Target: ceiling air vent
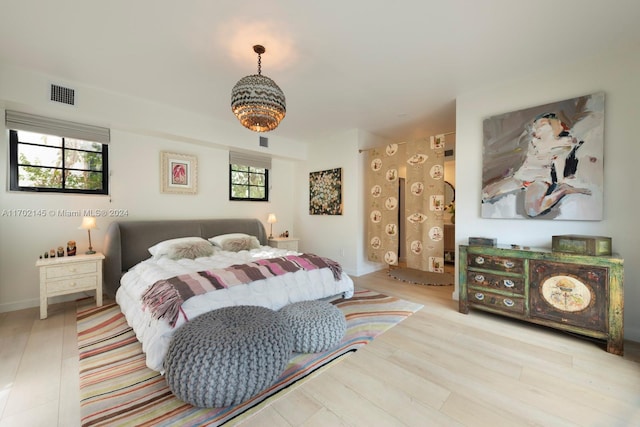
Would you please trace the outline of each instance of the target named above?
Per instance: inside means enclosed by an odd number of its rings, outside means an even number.
[[[53,84],[51,84],[50,96],[50,100],[56,102],[62,103],[68,105],[75,105],[75,90],[70,88],[65,87]]]
[[[266,137],[260,136],[259,139],[259,146],[264,147],[268,147],[268,138]]]

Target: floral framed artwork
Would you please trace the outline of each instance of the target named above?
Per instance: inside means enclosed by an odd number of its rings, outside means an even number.
[[[482,218],[540,219],[561,220],[601,220],[603,212],[604,93],[600,92],[503,114],[485,119],[483,126],[484,136],[483,153]]]
[[[328,170],[313,172],[309,173],[309,215],[342,215],[343,206],[342,201],[342,168],[337,168]]]
[[[196,156],[191,155],[167,152],[161,152],[161,193],[197,194],[197,160]]]

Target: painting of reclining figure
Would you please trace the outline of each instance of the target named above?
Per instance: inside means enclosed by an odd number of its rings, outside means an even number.
[[[603,212],[603,163],[604,93],[597,93],[499,115],[485,119],[483,125],[482,218],[550,219],[565,220],[601,220]]]

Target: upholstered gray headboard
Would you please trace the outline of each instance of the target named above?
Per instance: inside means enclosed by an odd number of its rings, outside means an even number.
[[[148,248],[161,241],[174,238],[196,236],[207,238],[228,233],[245,233],[257,237],[262,245],[267,245],[267,237],[262,223],[256,219],[205,219],[201,220],[159,220],[114,222],[109,225],[104,240],[103,250],[105,255],[104,270],[104,292],[113,297],[120,284],[120,279],[123,274],[138,263],[150,257]]]

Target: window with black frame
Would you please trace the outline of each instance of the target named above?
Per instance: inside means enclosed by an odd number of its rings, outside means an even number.
[[[230,200],[261,201],[268,201],[268,169],[236,164],[230,164]]]
[[[266,157],[249,155],[250,154],[230,152],[229,177],[229,200],[236,201],[269,201],[269,170],[271,166],[271,159]]]
[[[106,174],[107,168],[108,145],[100,143],[22,131],[10,130],[10,154],[11,170],[10,189],[14,191],[35,191],[104,194],[108,194],[108,182]]]
[[[10,190],[17,191],[50,192],[90,194],[108,194],[108,144],[93,140],[92,136],[103,140],[109,136],[109,129],[99,128],[100,133],[85,132],[93,127],[20,113],[7,111],[7,126],[10,130]]]

